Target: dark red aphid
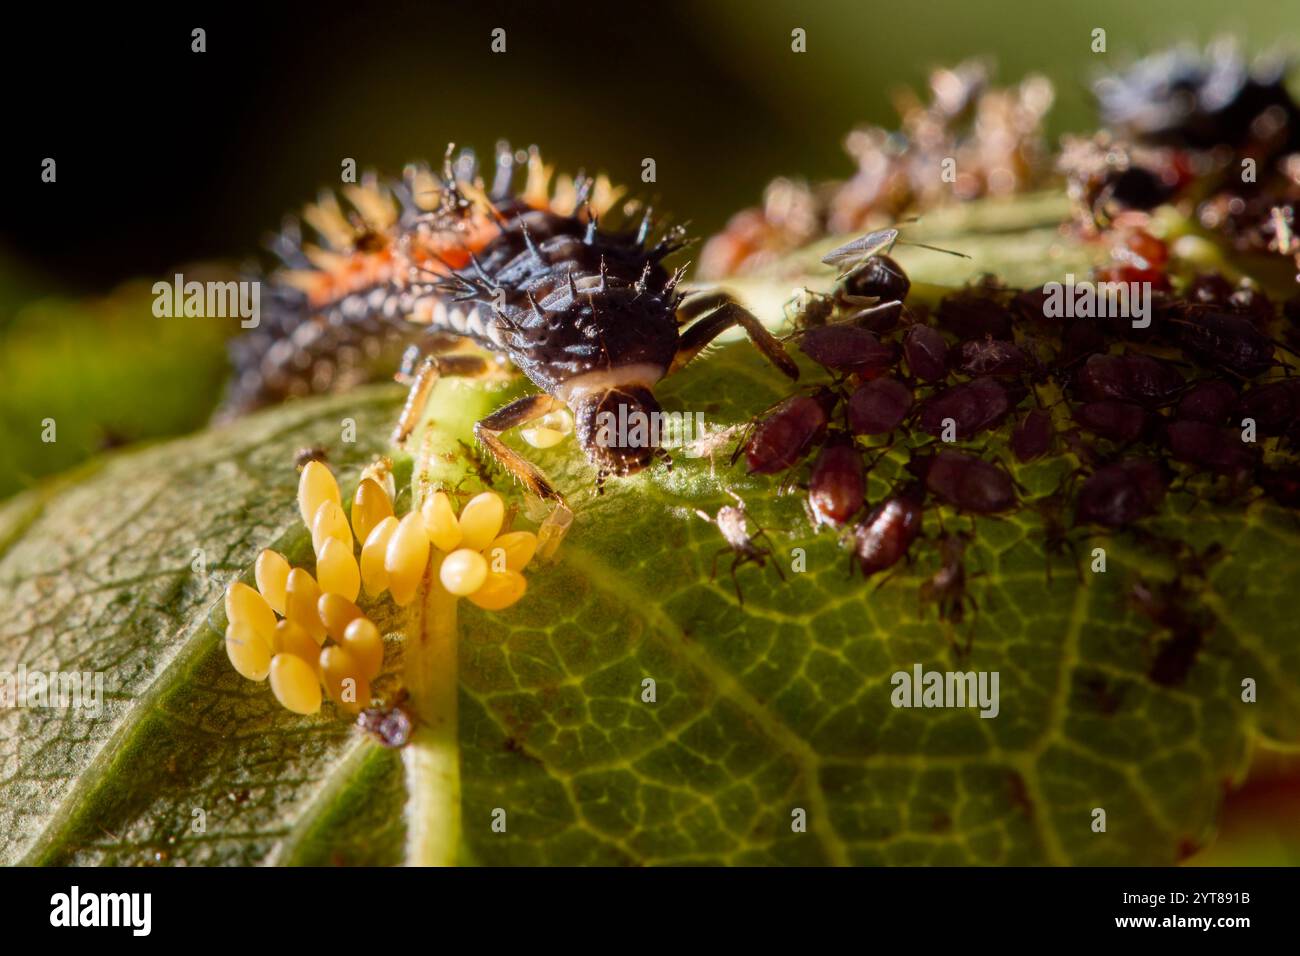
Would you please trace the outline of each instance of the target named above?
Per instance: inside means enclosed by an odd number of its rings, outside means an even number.
[[[800,349],[814,361],[828,369],[843,372],[864,372],[883,369],[892,365],[896,358],[896,351],[893,345],[882,343],[874,332],[864,328],[847,324],[836,324],[812,328],[802,334]]]
[[[1177,394],[1184,384],[1182,374],[1170,364],[1140,353],[1128,353],[1122,356],[1108,355],[1091,355],[1077,374],[1075,384],[1080,396],[1089,401],[1114,400],[1137,402],[1149,406],[1163,404]]]
[[[964,441],[1002,421],[1011,409],[1012,403],[1006,389],[993,378],[984,377],[950,387],[930,397],[922,404],[918,421],[920,428],[929,434],[942,437],[948,420],[952,420],[956,440]]]
[[[1254,419],[1258,435],[1279,436],[1289,431],[1300,419],[1300,379],[1286,379],[1252,387],[1241,395],[1236,408],[1242,417]]]
[[[1020,347],[1010,342],[987,337],[982,340],[973,340],[962,343],[958,367],[963,373],[973,376],[1001,376],[1017,375],[1025,371],[1030,365],[1028,357]]]
[[[1217,379],[1198,382],[1187,390],[1179,401],[1176,410],[1177,419],[1199,421],[1214,425],[1221,425],[1226,422],[1238,400],[1237,392],[1226,382]]]
[[[1161,644],[1147,671],[1147,677],[1160,686],[1176,686],[1184,683],[1214,619],[1205,612],[1196,608],[1194,595],[1177,579],[1159,584],[1155,590],[1142,581],[1136,582],[1130,590],[1130,600],[1136,609],[1169,635]]]
[[[1199,273],[1188,286],[1185,294],[1188,299],[1198,304],[1226,306],[1234,292],[1234,286],[1218,272]]]
[[[1263,291],[1252,287],[1242,287],[1233,292],[1229,298],[1228,305],[1231,310],[1251,320],[1258,329],[1265,330],[1274,317],[1275,311],[1273,303]]]
[[[952,294],[942,300],[937,313],[937,320],[942,327],[964,340],[989,336],[1000,339],[1010,339],[1012,335],[1012,314],[998,299],[975,292],[964,291]]]
[[[943,379],[947,376],[948,346],[941,332],[932,327],[918,324],[911,327],[904,338],[903,351],[911,374],[924,382],[935,382]]]
[[[1248,378],[1261,374],[1274,365],[1274,343],[1259,331],[1249,319],[1239,315],[1209,310],[1189,310],[1184,318],[1176,320],[1179,328],[1178,339],[1183,348],[1204,362]]]
[[[945,449],[933,455],[914,456],[906,467],[923,482],[927,490],[945,502],[961,510],[981,514],[992,514],[1008,510],[1016,504],[1016,496],[1013,482],[1009,475],[997,466],[970,455]]]
[[[809,509],[815,523],[843,527],[865,504],[866,476],[862,455],[851,440],[833,440],[826,444],[813,464],[809,484]]]
[[[909,486],[899,494],[886,500],[871,510],[865,519],[853,528],[851,542],[852,549],[851,561],[861,568],[864,578],[888,569],[902,560],[922,529],[922,508],[923,494],[917,486]]]
[[[1242,442],[1239,432],[1198,421],[1173,421],[1166,426],[1166,437],[1171,456],[1177,460],[1232,477],[1235,481],[1241,481],[1253,474],[1258,458],[1257,449]]]
[[[824,432],[834,400],[828,393],[820,393],[816,396],[794,396],[784,401],[769,415],[758,422],[743,448],[750,474],[773,474],[790,468],[800,460]]]
[[[910,280],[901,266],[889,256],[881,254],[870,257],[841,280],[843,290],[847,295],[878,298],[882,301],[903,302],[910,289]]]
[[[1051,449],[1054,430],[1051,415],[1042,409],[1031,409],[1023,418],[1014,430],[1010,440],[1010,446],[1018,461],[1024,463],[1035,459],[1047,453]]]
[[[913,402],[912,390],[894,378],[882,377],[865,383],[855,390],[848,402],[847,409],[849,425],[854,433],[860,435],[881,434],[891,432],[903,422],[910,410]]]
[[[1105,400],[1085,403],[1074,408],[1072,416],[1080,426],[1093,433],[1119,443],[1128,443],[1138,440],[1146,430],[1148,422],[1148,414],[1141,406],[1122,401]]]
[[[1157,462],[1147,459],[1134,458],[1121,461],[1100,468],[1087,478],[1080,489],[1076,512],[1076,523],[1093,523],[1113,528],[1124,527],[1155,512],[1163,500],[1167,485],[1166,477]]]

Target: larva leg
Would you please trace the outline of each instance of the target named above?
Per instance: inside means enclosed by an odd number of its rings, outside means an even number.
[[[439,377],[450,376],[473,378],[488,378],[498,373],[498,366],[490,359],[476,354],[456,354],[452,355],[427,355],[420,362],[413,376],[409,377],[410,387],[406,401],[392,436],[393,443],[401,446],[419,421],[434,385]]]
[[[504,444],[499,438],[502,433],[512,428],[525,424],[562,407],[564,403],[543,392],[517,399],[476,423],[474,430],[476,438],[484,445],[502,467],[523,483],[530,492],[545,500],[551,500],[563,505],[563,499],[538,469]]]
[[[797,379],[799,374],[797,366],[785,351],[779,340],[768,331],[755,316],[724,293],[719,293],[722,302],[713,312],[691,326],[682,334],[678,350],[670,367],[669,374],[678,371],[693,359],[721,333],[734,325],[740,325],[758,350],[779,370],[791,379]],[[704,307],[698,314],[709,311]]]
[[[685,299],[677,309],[676,316],[679,325],[683,325],[734,300],[730,293],[720,290],[703,292],[692,295]]]
[[[458,351],[465,346],[465,337],[451,333],[434,333],[420,337],[419,341],[411,344],[404,352],[398,372],[394,375],[394,379],[401,384],[408,386],[412,384],[423,359],[428,356],[442,356]]]

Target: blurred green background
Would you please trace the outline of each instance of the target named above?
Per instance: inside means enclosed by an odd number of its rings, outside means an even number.
[[[978,55],[996,59],[1003,82],[1040,71],[1057,85],[1052,135],[1093,125],[1088,85],[1095,73],[1174,42],[1236,36],[1251,51],[1300,47],[1300,4],[1271,0],[1181,0],[1177,2],[996,0],[749,2],[722,0],[641,4],[507,2],[197,6],[145,16],[82,12],[74,23],[56,8],[11,10],[6,55],[9,127],[22,132],[5,152],[7,191],[0,215],[0,499],[109,448],[201,428],[219,396],[225,375],[224,342],[235,322],[153,318],[149,286],[179,270],[231,269],[258,250],[263,234],[325,185],[336,184],[343,157],[393,173],[411,158],[437,159],[450,139],[488,151],[499,138],[535,144],[562,170],[605,170],[617,181],[638,183],[642,158],[655,157],[659,180],[642,192],[702,236],[718,228],[778,173],[818,180],[850,173],[840,140],[857,123],[895,124],[890,93],[902,85],[922,89],[930,68]],[[1294,831],[1298,770],[1293,757],[1276,757],[1228,810],[1224,840],[1199,859],[1219,863],[1298,862],[1300,838]],[[39,182],[40,163],[46,155],[58,159],[57,184]],[[190,53],[190,30],[207,30],[207,53]],[[490,31],[507,30],[507,53],[490,53]],[[1107,30],[1107,53],[1090,52],[1091,30]],[[807,30],[807,53],[790,52],[793,28]],[[42,420],[57,420],[57,442],[41,442]]]

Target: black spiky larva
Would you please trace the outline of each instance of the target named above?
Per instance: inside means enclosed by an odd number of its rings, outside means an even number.
[[[739,324],[768,359],[793,379],[798,370],[776,339],[744,308],[723,291],[685,295],[677,288],[683,271],[668,272],[662,261],[684,244],[681,229],[671,229],[651,244],[652,221],[647,211],[636,231],[602,229],[597,220],[620,196],[604,178],[558,179],[555,190],[535,148],[519,154],[499,145],[493,186],[485,190],[471,153],[448,156],[440,176],[421,166],[408,167],[401,181],[384,184],[372,176],[344,191],[355,210],[346,215],[329,193],[304,213],[326,245],[306,245],[292,220],[270,245],[288,268],[276,274],[262,327],[234,344],[236,375],[223,413],[230,416],[295,395],[345,387],[369,376],[367,365],[398,343],[407,347],[397,377],[411,388],[393,438],[402,443],[414,427],[433,384],[441,375],[488,376],[502,365],[480,351],[461,350],[466,340],[512,364],[542,390],[499,409],[475,425],[476,436],[504,467],[541,498],[560,498],[539,471],[499,440],[501,433],[567,407],[574,413],[579,442],[597,470],[597,487],[607,476],[637,473],[665,452],[636,437],[642,432],[612,435],[602,422],[633,421],[660,411],[652,390],[658,381],[685,365],[723,331]],[[522,193],[513,190],[514,171],[522,163],[528,178]]]

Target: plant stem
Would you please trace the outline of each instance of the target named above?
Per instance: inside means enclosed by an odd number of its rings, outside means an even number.
[[[426,575],[412,629],[408,631],[405,650],[405,682],[417,727],[403,753],[408,799],[406,810],[406,865],[427,866],[449,866],[457,863],[461,833],[461,799],[457,701],[458,691],[458,651],[457,598],[442,588],[438,573],[442,557],[435,550]]]

